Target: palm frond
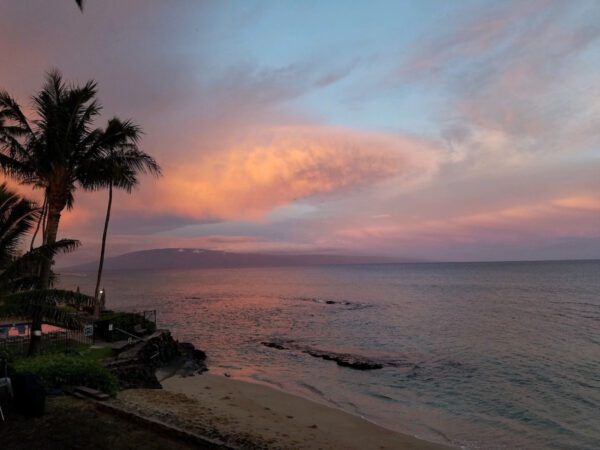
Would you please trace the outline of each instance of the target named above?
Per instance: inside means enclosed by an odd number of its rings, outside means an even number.
[[[41,289],[37,290],[24,291],[4,296],[0,299],[0,317],[12,317],[28,319],[33,316],[41,317],[43,321],[62,325],[66,327],[73,328],[78,327],[80,323],[75,316],[61,308],[61,306],[69,306],[78,308],[90,306],[93,302],[93,298],[84,294],[66,290],[50,289]]]
[[[8,264],[0,274],[0,292],[15,292],[21,290],[26,290],[40,287],[40,280],[39,273],[41,265],[44,261],[51,260],[59,253],[68,253],[74,251],[79,245],[79,241],[64,239],[51,244],[47,244],[36,248],[15,259]]]
[[[33,169],[25,163],[4,154],[0,153],[0,171],[6,175],[16,179],[23,183],[27,183],[31,180],[35,173]]]
[[[15,257],[23,236],[29,231],[39,216],[40,212],[35,204],[21,197],[14,192],[8,189],[4,182],[0,186],[0,270],[4,269]]]
[[[7,118],[13,121],[21,128],[29,133],[33,136],[34,133],[27,119],[16,101],[9,93],[4,90],[0,90],[0,118]]]

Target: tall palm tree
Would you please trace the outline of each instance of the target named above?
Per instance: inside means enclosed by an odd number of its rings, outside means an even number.
[[[70,319],[63,311],[55,307],[59,303],[68,303],[72,304],[87,301],[86,296],[68,291],[42,289],[39,271],[39,260],[51,258],[59,252],[70,252],[78,246],[78,241],[65,239],[33,249],[20,256],[23,237],[30,231],[40,214],[40,210],[31,202],[10,191],[3,182],[0,186],[0,314],[27,318],[32,321],[29,353],[34,353],[38,350],[42,335],[35,331],[41,331],[41,324],[44,319],[49,319],[55,322],[66,322]]]
[[[98,169],[100,177],[106,184],[108,188],[108,203],[103,232],[99,264],[94,296],[94,315],[99,319],[101,304],[99,296],[102,273],[105,255],[106,241],[111,212],[113,197],[113,188],[123,189],[130,193],[139,182],[137,174],[146,173],[158,176],[162,173],[156,161],[149,155],[142,151],[138,147],[141,131],[139,126],[130,121],[122,121],[113,117],[109,122],[106,129],[107,133],[114,137],[106,155],[98,164]]]
[[[107,185],[107,180],[102,178],[106,172],[98,169],[115,143],[121,142],[126,131],[116,125],[127,123],[118,121],[104,129],[93,126],[101,111],[101,107],[96,98],[97,90],[96,83],[91,81],[79,86],[65,83],[60,72],[53,70],[48,73],[42,89],[33,99],[34,110],[37,116],[36,120],[28,120],[15,100],[5,91],[0,91],[0,170],[21,182],[44,190],[46,202],[44,245],[53,245],[56,241],[62,210],[73,207],[74,193],[78,187],[88,190],[99,189]],[[41,279],[44,288],[50,287],[52,258],[42,262]]]

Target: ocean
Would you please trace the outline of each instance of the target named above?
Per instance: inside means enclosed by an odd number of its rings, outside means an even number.
[[[440,263],[320,266],[306,267],[107,272],[104,277],[108,308],[132,310],[157,310],[159,326],[170,328],[177,339],[189,341],[208,353],[210,371],[265,384],[336,407],[395,430],[469,449],[600,449],[600,261],[556,262]],[[385,364],[380,370],[359,371],[301,352],[301,348],[359,355]],[[95,275],[70,273],[61,276],[61,286],[92,293]],[[271,348],[261,342],[290,342],[290,349]]]

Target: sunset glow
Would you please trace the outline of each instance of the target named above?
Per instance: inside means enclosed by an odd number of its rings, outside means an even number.
[[[366,4],[346,5],[343,20],[327,2],[269,3],[243,2],[235,8],[215,2],[146,3],[90,2],[83,16],[69,1],[59,7],[50,2],[36,1],[37,15],[30,14],[31,2],[4,3],[0,17],[0,52],[13,63],[0,65],[0,84],[25,104],[41,84],[44,71],[58,65],[69,80],[97,79],[105,116],[134,117],[144,128],[142,147],[164,167],[162,179],[144,179],[135,195],[115,194],[108,255],[134,250],[170,246],[252,251],[349,253],[444,260],[593,258],[600,256],[600,40],[598,4],[550,1],[485,3],[389,2],[385,13]],[[106,191],[76,194],[77,208],[64,214],[59,234],[81,240],[85,245],[68,262],[94,260],[105,211]],[[130,11],[114,17],[112,8]]]

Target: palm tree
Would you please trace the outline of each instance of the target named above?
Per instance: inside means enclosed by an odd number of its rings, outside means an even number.
[[[19,255],[23,237],[30,231],[41,212],[34,204],[11,191],[2,183],[0,187],[0,314],[15,317],[25,317],[32,321],[29,353],[33,354],[38,350],[41,339],[41,324],[44,319],[67,324],[71,318],[62,310],[56,307],[60,303],[78,304],[84,301],[90,301],[84,295],[69,291],[42,289],[39,271],[40,261],[51,258],[59,252],[70,252],[80,244],[73,240],[63,239],[51,245],[45,245],[29,251],[23,255]]]
[[[46,205],[43,245],[53,245],[56,241],[62,210],[73,207],[75,190],[79,187],[88,190],[100,189],[109,182],[103,178],[107,171],[100,170],[110,150],[117,144],[122,142],[125,131],[116,126],[128,122],[112,121],[115,125],[101,129],[92,127],[102,108],[96,99],[97,90],[95,81],[89,81],[81,86],[65,84],[59,71],[54,70],[48,73],[42,90],[32,98],[37,119],[31,121],[26,118],[17,102],[5,91],[0,91],[0,170],[21,182],[44,190]],[[50,288],[50,276],[53,259],[42,262],[41,279],[43,288]]]
[[[125,189],[129,194],[139,182],[138,173],[149,173],[156,176],[161,174],[160,167],[152,157],[139,149],[138,145],[141,133],[140,127],[129,121],[123,121],[115,118],[110,120],[106,129],[107,133],[114,137],[105,157],[98,165],[99,176],[108,185],[108,203],[103,232],[100,257],[94,297],[94,314],[96,318],[100,317],[101,302],[99,301],[100,287],[105,254],[107,234],[113,199],[113,188]]]

